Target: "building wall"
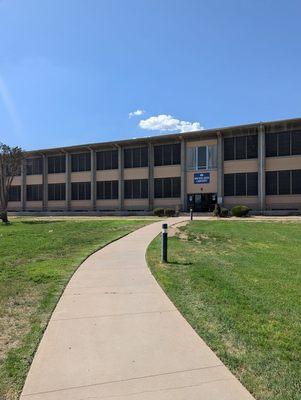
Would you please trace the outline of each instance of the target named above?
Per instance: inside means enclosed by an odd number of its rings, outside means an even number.
[[[140,210],[144,211],[158,207],[185,208],[185,200],[188,194],[214,193],[219,195],[219,201],[228,208],[238,204],[249,205],[253,210],[266,209],[301,209],[301,195],[265,195],[265,172],[301,169],[301,155],[276,157],[265,157],[265,148],[264,142],[265,134],[261,124],[256,127],[259,138],[261,131],[263,140],[259,142],[259,146],[258,159],[248,159],[223,161],[223,141],[225,136],[239,136],[244,135],[244,131],[239,126],[223,134],[223,129],[207,133],[205,131],[193,134],[187,139],[184,134],[174,139],[173,143],[181,143],[181,165],[153,166],[153,159],[152,146],[158,144],[167,144],[172,142],[166,138],[162,139],[158,138],[142,139],[142,146],[149,145],[149,155],[150,167],[134,168],[123,168],[123,148],[119,146],[119,169],[76,172],[70,172],[70,162],[67,156],[66,173],[16,176],[13,180],[13,185],[18,185],[25,190],[20,202],[9,202],[9,210],[68,210],[72,211],[79,210]],[[258,172],[259,185],[258,196],[224,196],[223,189],[224,174],[242,173]],[[201,146],[211,146],[216,144],[220,157],[216,167],[210,170],[188,170],[186,163],[186,149]],[[181,177],[181,198],[154,198],[154,178]],[[123,180],[148,179],[150,197],[146,199],[123,199]],[[96,181],[115,181],[119,179],[119,198],[112,200],[100,200],[96,198]],[[71,182],[91,182],[91,200],[71,200]],[[52,201],[46,199],[48,183],[66,183],[66,200]],[[44,185],[44,201],[26,201],[26,185],[38,185]],[[201,172],[210,173],[210,184],[194,184],[194,174]],[[289,129],[286,121],[276,126],[266,124],[264,129],[273,130]],[[91,151],[92,160],[91,164],[95,169],[95,151],[83,147],[82,150],[76,149],[74,153]],[[301,136],[301,120],[291,129],[300,129]],[[50,151],[44,150],[43,154],[55,154]],[[127,143],[125,147],[129,147],[131,143]],[[132,145],[137,148],[137,143]],[[39,155],[37,151],[34,155]],[[108,150],[113,148],[109,146]]]

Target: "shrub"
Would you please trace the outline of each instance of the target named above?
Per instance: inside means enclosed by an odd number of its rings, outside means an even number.
[[[164,209],[162,208],[155,208],[153,211],[154,215],[158,217],[160,217],[164,216]]]
[[[247,216],[250,210],[247,206],[239,205],[234,207],[233,207],[231,211],[233,216],[239,217],[243,217]]]
[[[168,217],[172,217],[175,216],[175,210],[171,208],[166,208],[164,211],[164,215]]]
[[[220,216],[221,218],[225,218],[228,217],[229,213],[229,210],[226,208],[221,208]]]
[[[221,215],[221,208],[219,204],[215,204],[215,206],[213,212],[213,216],[218,217],[222,216]]]

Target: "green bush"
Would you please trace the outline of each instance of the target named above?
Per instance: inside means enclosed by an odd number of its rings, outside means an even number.
[[[233,207],[231,211],[233,216],[238,217],[243,217],[247,216],[250,210],[247,206],[239,205],[234,207]]]
[[[155,208],[153,211],[154,215],[158,217],[160,217],[164,216],[164,209],[162,208]]]
[[[164,211],[164,215],[168,217],[172,217],[175,216],[175,210],[171,208],[166,208]]]
[[[220,216],[221,218],[225,218],[228,217],[229,213],[229,210],[226,208],[221,208]]]

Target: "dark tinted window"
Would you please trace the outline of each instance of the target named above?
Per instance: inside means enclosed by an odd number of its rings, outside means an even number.
[[[292,173],[292,194],[301,194],[301,169],[299,170],[293,170]]]
[[[98,181],[97,184],[97,199],[103,200],[104,199],[118,199],[118,181],[116,180],[114,181]]]
[[[291,193],[290,184],[291,183],[290,176],[291,175],[290,171],[279,171],[278,174],[278,194],[280,195],[289,194]]]
[[[91,198],[91,183],[89,182],[75,182],[71,183],[71,196],[72,200],[90,200]]]
[[[109,151],[104,151],[96,152],[96,166],[97,170],[103,170],[118,169],[118,150],[107,150]]]
[[[266,149],[266,156],[269,157],[277,156],[277,134],[275,133],[268,133],[265,135]]]
[[[65,183],[58,183],[56,184],[48,184],[48,200],[52,201],[55,200],[65,200],[66,198],[66,187]]]
[[[257,172],[253,172],[251,173],[247,173],[247,195],[250,196],[257,196],[258,194],[258,174]]]
[[[251,136],[247,136],[247,157],[248,159],[253,158],[257,158],[258,156],[258,135],[249,135]]]
[[[290,154],[290,133],[288,132],[284,132],[282,133],[278,133],[278,156],[289,156]]]
[[[234,196],[235,191],[234,193],[235,188],[234,186],[235,178],[235,174],[225,174],[224,177],[224,195],[227,196]]]
[[[148,198],[148,180],[146,179],[136,179],[134,180],[125,180],[124,183],[124,198],[127,199],[137,199]]]
[[[163,165],[163,146],[154,146],[154,164],[155,166],[159,166]]]
[[[27,185],[26,188],[26,200],[29,201],[42,201],[43,199],[43,185]]]
[[[232,137],[230,138],[225,138],[224,141],[224,159],[225,161],[229,160],[233,160],[234,158],[234,138]]]
[[[269,195],[277,195],[277,185],[278,187],[277,180],[277,171],[269,171],[267,172],[266,173],[266,194]]]
[[[154,188],[155,186],[154,194],[155,198],[167,198],[180,197],[181,193],[181,178],[179,177],[174,177],[170,178],[156,178],[154,181]]]
[[[71,166],[72,172],[88,171],[91,170],[91,153],[81,153],[77,154],[72,154],[71,157]]]
[[[297,132],[292,132],[292,154],[295,155],[301,155],[301,131],[295,131]]]
[[[124,168],[131,168],[144,167],[148,166],[148,147],[140,147],[136,148],[124,149]]]
[[[17,202],[21,201],[21,186],[19,185],[13,185],[15,186],[11,186],[9,190],[9,201],[13,202]]]
[[[29,175],[39,175],[43,173],[43,159],[41,158],[33,158],[31,159],[27,159],[26,162],[26,174]]]
[[[66,160],[65,155],[61,155],[57,156],[52,156],[48,157],[48,173],[65,173],[66,167]]]
[[[180,142],[175,144],[158,145],[154,146],[154,164],[155,166],[166,165],[177,165],[181,163],[181,146]]]
[[[236,190],[236,196],[245,196],[246,194],[246,173],[237,173],[236,176],[236,180],[235,184]]]
[[[238,159],[245,159],[246,157],[246,137],[244,136],[240,136],[242,137],[236,137],[235,140],[235,158]]]

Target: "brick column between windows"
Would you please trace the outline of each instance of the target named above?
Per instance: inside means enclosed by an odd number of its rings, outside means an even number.
[[[66,210],[70,211],[71,209],[71,155],[70,153],[66,153],[66,161],[65,159],[66,164],[65,173],[66,191]]]
[[[264,125],[260,123],[258,130],[258,191],[259,207],[260,211],[264,211],[266,208],[266,201],[265,178],[265,132]]]
[[[95,150],[91,149],[90,148],[91,156],[91,206],[92,210],[96,210],[96,154]]]
[[[124,152],[122,147],[120,146],[118,146],[118,195],[119,209],[120,211],[124,209],[124,163],[123,165],[124,157]]]
[[[187,175],[186,170],[187,172],[186,163],[186,142],[184,138],[182,138],[181,141],[181,207],[182,211],[187,211]]]
[[[43,211],[46,211],[48,208],[48,160],[46,154],[44,154],[42,155],[43,159],[43,171],[42,175],[43,193],[43,203],[42,201],[43,207]]]
[[[26,159],[24,159],[22,160],[21,169],[21,210],[24,211],[26,210]]]
[[[150,211],[153,210],[154,206],[154,148],[152,143],[149,143],[148,148],[148,163],[149,161],[148,170],[149,190],[149,209]]]
[[[218,132],[217,137],[217,192],[218,202],[222,207],[224,200],[224,167],[223,146],[223,137],[221,133],[222,132]]]

